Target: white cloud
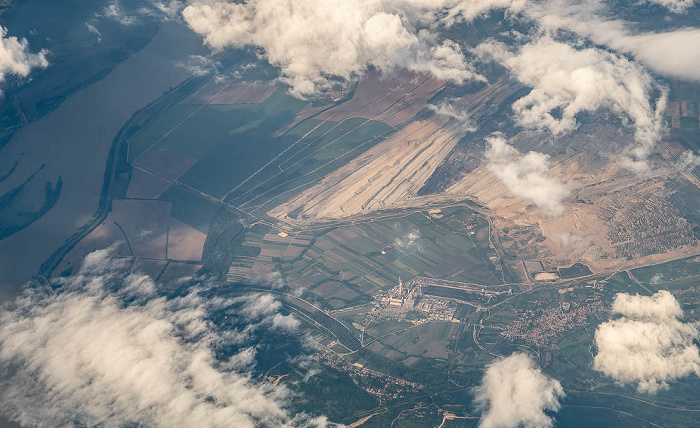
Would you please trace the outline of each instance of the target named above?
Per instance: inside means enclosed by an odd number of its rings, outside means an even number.
[[[695,155],[692,151],[688,150],[681,154],[676,165],[678,169],[684,172],[692,172],[696,167],[700,166],[700,156]]]
[[[650,279],[649,284],[652,285],[656,285],[660,284],[663,280],[664,277],[663,274],[657,273]]]
[[[454,121],[460,133],[475,132],[477,129],[468,113],[457,109],[454,104],[455,100],[444,100],[437,104],[429,104],[428,107],[438,115]]]
[[[550,411],[555,412],[559,410],[560,406],[559,400],[566,394],[558,381],[543,374],[530,357],[521,353],[516,353],[508,357],[497,361],[488,366],[480,386],[476,388],[475,404],[482,413],[479,428],[513,428],[517,427],[538,428],[544,428],[553,426],[551,417],[545,412]]]
[[[148,277],[125,273],[126,263],[110,259],[110,250],[90,254],[77,276],[63,282],[59,296],[50,296],[29,290],[10,307],[0,311],[0,411],[27,426],[90,426],[219,427],[290,426],[300,419],[291,417],[285,412],[285,389],[253,384],[246,372],[236,371],[249,368],[254,362],[255,350],[244,348],[229,360],[221,362],[214,356],[213,347],[228,337],[218,334],[206,315],[210,309],[225,308],[232,303],[220,299],[203,297],[196,292],[180,297],[167,299],[155,296],[155,285]],[[271,307],[279,307],[268,301],[264,312],[274,317]],[[284,328],[290,321],[277,319],[277,328]]]
[[[555,135],[571,132],[578,127],[577,114],[606,109],[630,121],[635,130],[636,146],[628,150],[626,167],[639,170],[657,140],[662,125],[661,116],[665,108],[666,95],[662,94],[654,107],[650,101],[652,91],[655,87],[653,80],[644,69],[623,57],[597,48],[587,48],[577,49],[568,44],[556,41],[547,35],[527,44],[513,52],[501,43],[489,42],[480,45],[476,50],[482,55],[493,58],[507,68],[519,81],[533,88],[531,92],[514,103],[513,107],[518,123],[525,127],[539,129],[547,129]]]
[[[485,154],[488,163],[488,167],[506,186],[514,195],[531,200],[540,208],[550,215],[560,215],[563,211],[562,202],[570,193],[565,184],[549,175],[549,156],[544,154],[532,151],[524,155],[508,144],[504,138],[495,135],[487,138],[488,147]]]
[[[110,4],[106,6],[102,14],[107,18],[111,19],[123,25],[129,26],[134,24],[137,22],[135,16],[130,16],[122,9],[121,5],[118,0],[113,0]]]
[[[408,3],[422,3],[426,7],[431,6],[436,7],[440,4],[440,9],[444,15],[441,21],[449,25],[455,22],[472,20],[480,16],[484,16],[491,11],[496,9],[509,11],[515,13],[521,11],[527,4],[529,0],[413,0]]]
[[[393,245],[396,248],[400,251],[421,251],[422,247],[420,243],[421,236],[419,230],[414,230],[409,232],[395,238]],[[395,225],[394,230],[399,228]]]
[[[29,45],[26,39],[19,39],[16,37],[7,35],[7,28],[0,26],[0,82],[3,82],[8,74],[23,77],[27,77],[33,68],[46,68],[49,64],[46,58],[48,51],[42,50],[36,54],[29,51]]]
[[[700,375],[700,355],[697,345],[692,341],[700,338],[700,332],[696,323],[686,323],[682,322],[683,312],[679,304],[670,292],[662,290],[650,297],[637,295],[617,294],[611,311],[622,317],[601,324],[596,331],[595,340],[598,352],[594,359],[594,368],[608,376],[623,384],[635,384],[640,392],[654,393],[658,390],[668,388],[668,383],[692,374]]]
[[[583,238],[570,232],[566,233],[560,233],[555,235],[560,241],[562,247],[573,247],[577,246],[581,244],[583,240]]]
[[[416,72],[427,72],[438,78],[460,83],[469,79],[484,79],[474,73],[458,45],[450,40],[441,41],[430,27],[435,25],[455,8],[461,7],[468,2],[448,0],[253,0],[239,3],[211,0],[196,0],[182,11],[184,19],[193,30],[203,36],[206,43],[214,49],[251,46],[262,48],[268,61],[281,69],[282,80],[288,83],[296,95],[309,95],[333,84],[333,78],[350,79],[362,74],[370,65],[388,74],[401,67]],[[494,5],[511,3],[504,1],[482,1],[479,10],[486,11]],[[449,16],[471,16],[477,11],[469,6]]]
[[[277,313],[272,317],[271,324],[271,328],[274,330],[279,330],[290,333],[296,332],[298,327],[299,327],[300,323],[293,315],[284,315]]]
[[[700,29],[693,28],[659,33],[645,33],[633,35],[625,35],[611,39],[609,43],[611,47],[631,54],[637,59],[652,68],[656,72],[671,77],[687,80],[700,81]]]
[[[279,289],[284,288],[287,284],[284,278],[281,273],[276,271],[274,271],[255,277],[247,278],[247,281],[252,284],[260,285],[271,288],[275,289]]]
[[[169,2],[155,2],[153,6],[154,6],[156,10],[163,14],[167,18],[174,18],[185,6],[184,2],[179,0],[172,0]]]
[[[229,359],[228,360],[225,365],[228,368],[235,370],[244,370],[253,367],[256,363],[255,359],[257,352],[256,348],[251,346],[240,351]]]
[[[185,69],[194,76],[204,76],[210,74],[216,76],[218,73],[217,66],[220,65],[209,57],[200,55],[189,55],[186,61],[177,64]]]
[[[85,22],[86,27],[90,33],[95,34],[97,37],[97,41],[100,42],[102,41],[102,36],[100,31],[93,25],[88,22]]]
[[[247,327],[246,335],[250,333],[258,326],[268,326],[271,330],[284,333],[295,333],[300,323],[293,315],[282,315],[279,311],[282,306],[280,301],[270,294],[258,293],[260,294],[250,294],[233,300],[233,302],[244,303],[237,312],[244,316],[246,321],[251,324]]]
[[[240,312],[250,321],[256,320],[275,313],[280,309],[281,303],[270,294],[252,294],[254,295],[249,295],[239,298],[239,300],[245,302],[245,303]]]
[[[141,16],[154,17],[162,19],[166,21],[176,19],[182,10],[186,5],[183,0],[172,0],[160,1],[150,0],[136,10],[136,15]]]
[[[686,13],[688,9],[692,8],[695,4],[695,0],[647,0],[651,3],[656,4],[662,6],[666,8],[670,11],[674,13],[679,14]]]
[[[572,3],[566,0],[549,0],[539,4],[534,4],[525,12],[529,18],[538,21],[544,30],[553,31],[565,28],[591,40],[595,43],[632,56],[655,72],[665,76],[686,80],[700,80],[700,28],[683,28],[669,31],[655,32],[643,32],[635,31],[634,25],[628,22],[609,18],[610,13],[606,4],[596,0],[579,3]]]

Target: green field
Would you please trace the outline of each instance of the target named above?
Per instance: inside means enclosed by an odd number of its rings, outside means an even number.
[[[384,352],[388,353],[394,350],[405,357],[412,356],[417,356],[422,357],[427,356],[434,359],[446,359],[449,355],[447,348],[459,328],[459,324],[447,322],[431,322],[416,327],[395,335],[391,335],[380,340],[384,347]]]
[[[546,287],[524,293],[489,311],[478,314],[466,312],[462,321],[470,325],[442,322],[430,322],[419,326],[397,321],[385,321],[367,328],[364,338],[365,345],[373,337],[388,335],[357,352],[346,356],[347,360],[394,376],[423,383],[434,398],[428,401],[461,415],[472,415],[474,410],[470,401],[473,396],[469,391],[481,378],[483,367],[494,360],[494,356],[482,350],[473,340],[473,324],[477,324],[479,343],[491,353],[506,356],[516,351],[525,352],[533,356],[546,374],[560,381],[567,395],[562,401],[562,410],[555,415],[557,426],[586,427],[595,425],[633,427],[653,426],[676,427],[696,426],[700,418],[700,400],[696,397],[700,380],[692,376],[673,383],[670,390],[651,395],[639,393],[631,386],[620,386],[592,369],[593,334],[598,325],[608,314],[590,317],[583,325],[576,325],[560,334],[551,348],[538,349],[530,344],[506,341],[501,336],[499,327],[518,319],[517,311],[556,307],[565,302],[583,302],[591,297],[593,290],[589,285],[593,280],[589,278],[573,283],[576,288],[563,294]],[[429,406],[418,405],[410,399],[387,403],[388,410],[367,422],[366,426],[384,426],[393,420],[412,426],[438,419]],[[617,292],[645,292],[628,278],[625,272],[610,277],[597,278],[607,280],[602,290],[595,291],[608,308]],[[358,233],[358,229],[345,228],[340,235],[355,247],[371,247],[372,243]],[[649,269],[651,271],[672,271],[678,263],[689,263],[682,260]],[[473,426],[474,419],[460,420],[444,426]],[[450,387],[456,388],[450,397],[439,397],[440,391]],[[361,321],[355,313],[349,312],[343,321]],[[551,363],[545,364],[545,350],[553,355]],[[353,422],[360,417],[344,419],[344,424]],[[481,319],[485,328],[478,328]],[[692,286],[683,291],[690,293]],[[457,385],[467,385],[460,390]],[[401,411],[404,416],[397,419]],[[461,401],[454,401],[458,395]]]
[[[266,211],[313,184],[385,138],[394,129],[383,123],[364,119],[350,119],[337,123],[310,119],[303,121],[285,132],[280,132],[308,102],[294,98],[280,88],[261,104],[204,105],[181,102],[171,106],[129,138],[129,160],[139,163],[139,156],[148,151],[165,151],[184,158],[192,159],[196,162],[179,178],[180,182],[217,199],[224,199],[263,219]],[[163,199],[188,199],[166,194]],[[202,216],[190,213],[182,216],[189,218]],[[183,207],[180,212],[191,210]]]
[[[222,206],[196,194],[198,190],[264,219],[267,211],[312,185],[384,139],[395,130],[383,123],[359,118],[348,119],[338,123],[311,118],[280,132],[306,104],[278,91],[261,104],[217,105],[176,104],[131,139],[131,159],[148,150],[161,150],[198,161],[178,179],[196,192],[177,184],[159,198],[173,203],[172,215],[218,238],[207,241],[205,266],[235,267],[244,278],[257,278],[255,268],[278,275],[289,291],[293,291],[324,311],[308,308],[291,297],[278,297],[332,350],[346,355],[347,363],[355,362],[389,375],[422,383],[434,394],[444,385],[473,385],[481,377],[481,369],[498,355],[506,356],[517,350],[534,356],[547,374],[559,379],[570,394],[558,419],[563,426],[588,426],[595,423],[642,427],[646,421],[664,422],[664,426],[691,426],[697,419],[695,413],[672,410],[659,419],[639,401],[622,397],[612,405],[607,394],[639,396],[631,387],[620,387],[592,369],[593,332],[601,319],[593,317],[562,332],[542,350],[530,342],[504,340],[501,331],[527,311],[542,310],[588,299],[593,289],[581,287],[565,294],[545,287],[516,297],[487,312],[464,306],[457,314],[462,323],[430,322],[417,326],[402,320],[384,320],[369,325],[360,343],[364,313],[346,309],[371,302],[373,293],[395,286],[399,277],[407,280],[417,275],[482,285],[502,284],[509,273],[501,273],[491,260],[495,252],[488,240],[488,223],[467,206],[446,207],[440,213],[390,211],[371,222],[341,225],[285,236],[269,225],[259,224],[253,229],[245,228],[245,220],[222,210]],[[643,286],[638,285],[624,272],[608,277],[601,295],[607,306],[618,292],[645,294],[663,288],[679,291],[679,301],[692,308],[694,280],[700,273],[700,262],[691,258],[631,271]],[[434,405],[390,405],[386,412],[365,423],[377,427],[395,420],[394,426],[420,426],[428,421],[437,425],[442,421]],[[346,379],[327,373],[304,387],[318,395],[330,394],[330,386],[337,382],[347,394],[357,393]],[[698,406],[691,394],[698,382],[694,379],[673,384],[682,398],[673,400],[674,405]],[[353,423],[353,412],[336,412],[333,417]],[[373,407],[372,400],[360,394],[352,398],[361,401],[365,410]],[[457,420],[444,426],[472,426],[474,420]],[[311,401],[299,404],[315,410],[324,404]],[[466,396],[458,415],[470,412]],[[516,234],[503,238],[517,243],[522,238]],[[676,193],[681,199],[690,191],[684,188]],[[553,356],[551,363],[544,364],[545,354]],[[325,406],[323,413],[334,413]]]
[[[686,278],[695,277],[700,275],[700,258],[694,256],[690,257],[652,266],[632,270],[633,275],[639,280],[653,287],[660,285],[667,285],[672,286],[672,283]]]
[[[279,137],[277,131],[290,121],[306,103],[279,90],[261,104],[206,105],[176,104],[130,139],[130,158],[134,159],[147,150],[165,150],[185,157],[194,158],[199,161],[181,178],[182,182],[220,199],[237,186],[241,186],[227,198],[233,203],[260,206],[279,194],[308,185],[320,177],[333,171],[378,142],[393,129],[383,123],[364,119],[351,119],[338,123],[306,120]]]
[[[310,186],[383,140],[394,129],[381,122],[358,118],[354,118],[338,123],[308,120],[296,126],[283,137],[296,145],[292,147],[281,157],[259,172],[230,196],[229,200],[236,205],[248,210],[262,214],[273,207]]]
[[[131,139],[131,150],[133,158],[146,150],[165,150],[186,157],[194,158],[199,161],[181,178],[182,182],[216,197],[222,197],[234,186],[239,184],[294,141],[294,136],[275,138],[273,132],[289,121],[307,103],[294,98],[279,89],[262,104],[200,105],[179,104],[171,108],[154,122]]]
[[[211,220],[219,209],[215,204],[203,199],[198,196],[179,187],[172,187],[162,194],[159,199],[166,201],[171,202],[172,206],[171,211],[172,216],[197,229],[205,234],[209,232],[209,226]]]
[[[313,277],[328,278],[337,278],[342,275],[342,280],[365,293],[373,292],[378,288],[387,288],[395,286],[399,277],[409,279],[415,276],[426,276],[443,279],[489,285],[502,283],[502,279],[486,256],[489,251],[488,241],[477,239],[478,231],[486,227],[486,223],[477,219],[468,220],[473,213],[469,208],[458,207],[445,210],[443,218],[432,218],[424,211],[400,217],[368,223],[338,227],[321,234],[315,238],[314,243],[301,258],[280,265],[280,270],[293,282]],[[468,224],[475,226],[469,234],[466,228]]]

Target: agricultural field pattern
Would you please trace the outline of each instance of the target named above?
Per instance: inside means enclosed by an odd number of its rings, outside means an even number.
[[[691,0],[364,1],[230,0],[148,1],[31,0],[26,2],[0,1],[0,112],[0,427],[469,427],[700,427],[700,56],[700,6]],[[27,68],[3,64],[3,51]]]

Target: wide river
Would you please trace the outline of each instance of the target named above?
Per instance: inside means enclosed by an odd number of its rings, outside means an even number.
[[[29,198],[42,199],[44,182],[55,183],[58,177],[62,177],[63,187],[60,198],[54,207],[40,219],[24,229],[0,241],[0,299],[15,292],[24,283],[37,274],[41,264],[65,241],[90,219],[97,211],[109,149],[116,134],[134,112],[142,108],[191,75],[185,65],[189,55],[205,53],[201,39],[180,24],[166,22],[146,47],[120,64],[106,77],[72,95],[54,111],[17,132],[0,154],[0,170],[5,171],[17,158],[21,160],[15,173],[0,184],[0,195],[19,185],[43,165],[45,166],[34,180],[35,185],[28,189]]]

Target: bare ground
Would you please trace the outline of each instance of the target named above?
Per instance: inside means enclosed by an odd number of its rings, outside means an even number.
[[[413,198],[458,141],[458,136],[437,119],[413,122],[400,131],[325,178],[321,182],[292,200],[271,211],[270,215],[277,218],[299,217],[305,219],[318,219],[341,218],[396,206]]]

